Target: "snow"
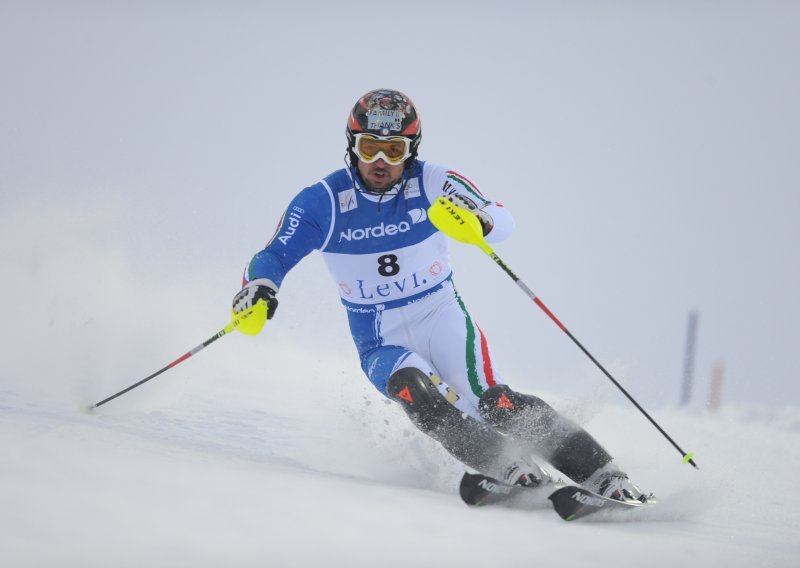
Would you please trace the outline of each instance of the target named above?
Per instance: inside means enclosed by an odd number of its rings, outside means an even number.
[[[654,418],[694,452],[701,471],[692,470],[631,406],[612,404],[586,409],[587,401],[549,397],[559,408],[580,420],[582,410],[595,415],[584,425],[608,446],[640,486],[659,495],[659,506],[610,521],[564,523],[544,499],[532,510],[501,508],[468,509],[459,499],[456,488],[462,469],[432,441],[415,432],[399,409],[369,390],[359,376],[343,382],[313,380],[332,373],[298,371],[291,386],[279,377],[249,375],[237,353],[249,339],[234,334],[151,382],[88,414],[66,393],[31,393],[30,384],[5,384],[0,395],[0,433],[3,513],[0,517],[4,566],[475,566],[533,563],[550,566],[572,566],[587,559],[594,565],[671,566],[688,562],[706,566],[794,566],[800,552],[797,531],[799,501],[791,474],[800,468],[800,412],[788,408],[779,413],[752,415],[746,406],[712,414],[672,409],[654,412]],[[240,373],[218,373],[220,365]]]

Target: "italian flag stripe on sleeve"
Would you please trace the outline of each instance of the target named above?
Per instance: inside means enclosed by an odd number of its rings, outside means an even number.
[[[275,231],[273,235],[270,239],[265,246],[265,248],[269,246],[274,240],[278,234],[283,224],[286,214],[288,210],[285,210],[280,219],[278,223]]]
[[[475,185],[463,176],[453,171],[447,171],[447,179],[463,187],[473,198],[477,200],[483,205],[490,203],[482,194]]]

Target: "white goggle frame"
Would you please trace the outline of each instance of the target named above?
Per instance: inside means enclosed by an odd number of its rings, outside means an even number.
[[[353,151],[360,161],[369,164],[381,159],[391,165],[397,165],[402,163],[411,156],[411,147],[412,141],[406,137],[400,136],[381,136],[369,133],[357,133],[354,138]],[[391,141],[400,140],[404,142],[405,148],[403,155],[398,158],[390,158],[380,149],[375,155],[370,158],[365,157],[359,150],[360,141],[364,138],[368,138],[369,140],[386,141]]]

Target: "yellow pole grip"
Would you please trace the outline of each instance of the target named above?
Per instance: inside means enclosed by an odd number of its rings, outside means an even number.
[[[491,256],[494,252],[484,239],[482,226],[476,215],[453,204],[444,197],[440,197],[428,208],[428,217],[432,224],[438,229],[455,240],[464,243],[478,246],[482,251]]]
[[[246,335],[255,336],[260,332],[266,323],[268,312],[268,307],[266,301],[261,299],[252,307],[238,314],[232,312],[232,317],[231,321],[224,329],[227,334],[235,329]]]

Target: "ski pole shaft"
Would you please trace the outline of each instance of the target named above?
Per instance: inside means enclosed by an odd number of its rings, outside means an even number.
[[[650,415],[588,350],[531,290],[493,251],[490,256],[515,282],[534,302],[574,343],[629,400],[673,446],[682,456],[685,462],[690,464],[697,469],[699,468],[693,459],[693,455],[684,451],[672,438]]]
[[[136,388],[176,366],[212,343],[229,332],[227,326],[210,338],[161,369],[128,387],[90,406],[89,409],[91,411],[104,404]]]
[[[266,318],[266,305],[261,299],[257,305],[233,317],[230,323],[214,335],[199,345],[184,354],[161,369],[130,386],[88,407],[88,411],[92,411],[102,405],[136,388],[176,366],[197,353],[220,338],[228,334],[235,329],[251,315],[255,313],[259,310],[263,310],[263,317]]]
[[[510,268],[493,250],[484,239],[480,223],[475,215],[455,206],[445,199],[440,197],[429,209],[428,216],[432,223],[441,231],[458,241],[476,245],[494,261],[523,291],[581,350],[651,423],[682,455],[684,463],[688,463],[697,469],[699,468],[693,459],[693,455],[684,451],[589,351],[583,345],[536,295]]]

